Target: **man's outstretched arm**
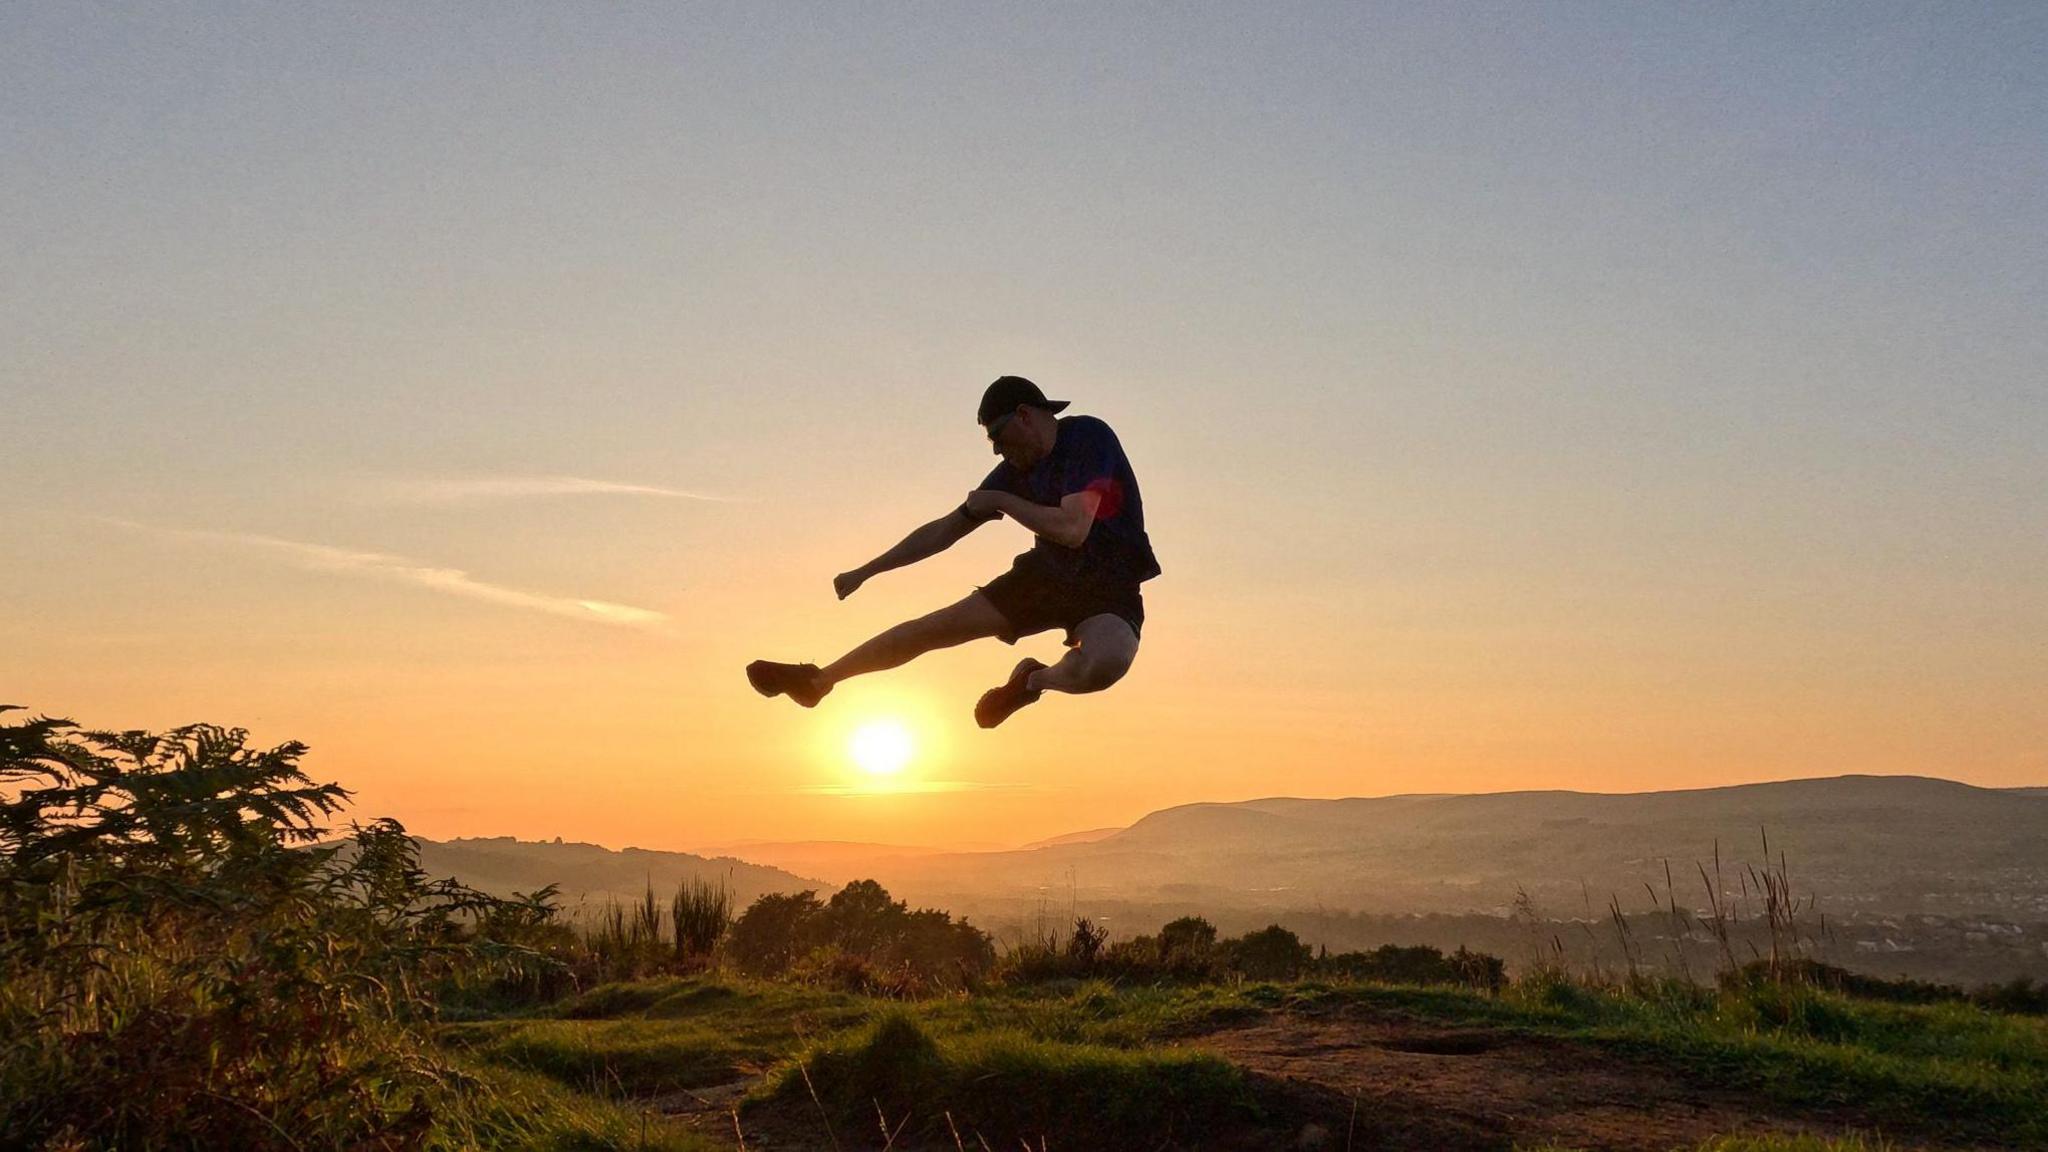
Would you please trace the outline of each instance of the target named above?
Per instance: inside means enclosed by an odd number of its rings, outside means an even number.
[[[834,578],[835,591],[841,600],[849,596],[868,579],[879,573],[913,564],[945,550],[985,522],[969,516],[962,509],[956,509],[915,529],[895,546],[868,563]]]
[[[1092,529],[1101,500],[1100,493],[1090,490],[1069,494],[1057,505],[1041,505],[1010,493],[979,490],[970,494],[965,508],[972,513],[1000,513],[1010,517],[1035,534],[1055,544],[1069,548],[1080,548]]]

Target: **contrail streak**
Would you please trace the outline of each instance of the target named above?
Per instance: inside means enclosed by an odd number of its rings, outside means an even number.
[[[376,486],[377,493],[388,500],[412,503],[456,503],[482,500],[591,495],[625,495],[708,502],[732,502],[730,497],[656,486],[565,476],[426,479],[386,481]]]
[[[657,611],[603,601],[538,594],[477,580],[463,570],[429,565],[403,557],[255,534],[166,527],[111,517],[99,517],[100,521],[129,529],[188,539],[226,543],[266,552],[302,569],[343,574],[416,585],[448,594],[499,605],[603,624],[650,628],[665,623],[669,617]]]

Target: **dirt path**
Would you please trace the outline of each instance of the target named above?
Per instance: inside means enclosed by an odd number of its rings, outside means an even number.
[[[1293,1146],[1303,1149],[1505,1149],[1553,1142],[1564,1147],[1640,1152],[1693,1148],[1714,1135],[1806,1132],[1834,1136],[1856,1129],[1871,1135],[1877,1127],[1850,1113],[1790,1112],[1733,1092],[1686,1082],[1676,1071],[1567,1040],[1441,1025],[1351,1006],[1323,1013],[1277,1012],[1181,1040],[1182,1045],[1215,1052],[1255,1075],[1273,1113],[1300,1118]],[[1894,1148],[1930,1147],[1891,1140]]]

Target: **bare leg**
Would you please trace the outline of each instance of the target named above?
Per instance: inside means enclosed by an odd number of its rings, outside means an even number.
[[[821,670],[817,680],[826,688],[852,677],[897,667],[927,652],[1001,634],[1009,623],[986,597],[978,591],[953,604],[919,618],[896,625],[865,642]]]
[[[1100,691],[1115,683],[1127,672],[1137,653],[1139,639],[1128,622],[1113,614],[1104,613],[1087,618],[1075,628],[1076,647],[1070,649],[1058,663],[1030,674],[1027,684],[1033,691],[1053,691],[1078,694]]]

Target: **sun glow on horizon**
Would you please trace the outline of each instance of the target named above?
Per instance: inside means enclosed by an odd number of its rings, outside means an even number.
[[[915,741],[908,727],[897,719],[878,719],[866,723],[854,731],[848,742],[848,751],[854,762],[867,775],[877,778],[893,778],[905,767],[915,754]]]

